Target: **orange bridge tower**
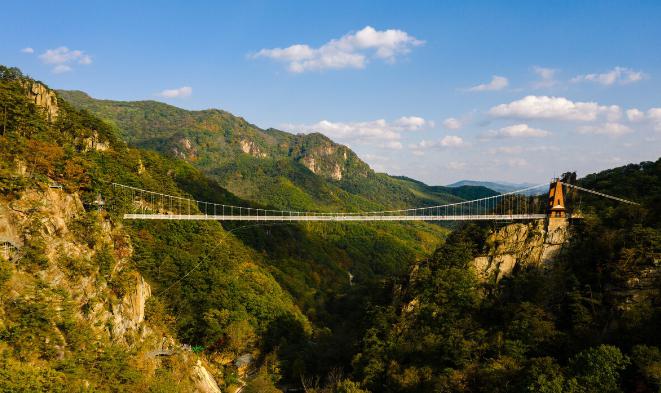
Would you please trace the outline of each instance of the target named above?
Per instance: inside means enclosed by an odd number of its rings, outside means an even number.
[[[550,184],[547,207],[548,221],[548,229],[551,230],[560,226],[567,226],[567,219],[562,182],[556,178]]]

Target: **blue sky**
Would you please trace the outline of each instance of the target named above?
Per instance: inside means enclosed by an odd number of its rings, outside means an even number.
[[[312,2],[272,1],[211,2],[33,1],[4,4],[3,31],[0,43],[0,63],[17,67],[55,88],[84,90],[96,98],[127,100],[155,99],[189,109],[222,108],[264,128],[275,127],[297,132],[320,131],[349,146],[377,170],[414,177],[435,185],[465,179],[543,182],[565,170],[577,170],[580,175],[630,162],[657,159],[661,154],[661,2],[612,1],[484,2],[444,1],[414,2],[354,1]]]

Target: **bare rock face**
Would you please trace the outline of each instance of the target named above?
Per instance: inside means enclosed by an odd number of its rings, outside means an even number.
[[[80,197],[75,193],[68,193],[64,190],[43,187],[25,190],[13,200],[0,199],[0,252],[3,240],[19,247],[37,246],[46,262],[26,270],[22,270],[21,251],[13,262],[14,273],[5,286],[4,301],[14,302],[20,299],[30,300],[44,286],[66,292],[67,297],[48,299],[58,319],[65,308],[63,301],[72,302],[73,318],[89,327],[99,342],[111,342],[139,350],[138,358],[142,359],[150,348],[157,348],[158,342],[165,336],[145,319],[145,306],[151,295],[151,288],[140,273],[130,268],[129,261],[133,252],[129,236],[118,223],[113,223],[102,213],[86,213]],[[199,392],[221,392],[208,370],[200,363],[196,365],[189,364],[189,375],[195,379]],[[56,334],[57,342],[54,346],[59,356],[64,356],[67,345],[64,336]],[[154,370],[160,366],[159,359],[145,359],[150,364],[146,369]],[[99,257],[100,252],[108,266],[108,270],[102,271]],[[0,301],[0,328],[4,327],[3,305]],[[171,355],[181,357],[186,361],[186,353],[179,351]]]
[[[185,160],[187,159],[193,161],[197,159],[197,150],[189,138],[182,138],[177,141],[177,146],[173,147],[172,150],[173,154],[177,157]]]
[[[103,334],[104,326],[111,326],[110,331],[111,337],[118,342],[127,342],[128,336],[142,337],[146,331],[144,320],[145,304],[151,293],[150,286],[139,273],[133,271],[124,276],[130,288],[122,298],[110,301],[110,308],[106,302],[111,298],[108,287],[104,280],[99,280],[99,273],[95,271],[88,275],[73,276],[61,268],[60,260],[78,260],[95,267],[92,262],[95,254],[100,252],[95,246],[81,242],[72,228],[72,224],[84,211],[83,204],[77,194],[70,194],[58,189],[49,188],[42,191],[33,190],[23,193],[19,199],[0,205],[0,241],[3,237],[18,245],[31,243],[32,238],[24,235],[28,227],[38,228],[45,245],[44,254],[50,262],[42,271],[37,272],[37,276],[49,285],[67,288],[73,300],[90,307],[89,319],[94,321],[96,326],[100,326],[97,333]],[[121,232],[112,227],[108,221],[102,221],[99,226],[99,231],[96,235],[97,241],[109,245],[116,261],[114,272],[119,273],[132,253],[130,242],[120,246],[114,239],[127,239]]]
[[[127,332],[134,331],[140,331],[144,328],[143,324],[145,315],[145,305],[147,300],[151,295],[151,287],[139,273],[135,272],[131,274],[131,279],[135,280],[133,284],[133,290],[129,291],[121,300],[121,302],[112,305],[113,322],[112,327],[113,331],[112,333],[113,337],[123,337]]]
[[[505,226],[491,233],[486,240],[487,249],[484,255],[475,258],[471,264],[481,281],[493,280],[497,282],[503,277],[508,275],[519,266],[524,266],[529,264],[544,265],[552,262],[562,250],[563,246],[568,239],[568,223],[564,222],[557,222],[552,226],[545,228],[544,220],[540,220],[527,224],[518,223]]]
[[[342,173],[341,166],[340,168],[339,164],[335,164],[334,168],[331,174],[331,178],[332,178],[335,180],[341,180],[343,175]]]
[[[348,156],[346,148],[331,145],[327,146],[322,146],[313,148],[300,159],[300,162],[311,171],[317,175],[324,176],[339,181],[344,177],[344,172],[345,162]],[[342,150],[341,156],[339,155],[338,150]]]
[[[37,82],[33,82],[27,86],[28,90],[28,96],[36,105],[45,109],[49,121],[54,121],[57,117],[59,110],[56,93],[46,87],[42,84]]]
[[[193,376],[196,384],[196,388],[203,393],[222,393],[219,387],[212,376],[207,369],[203,366],[201,361],[198,359],[193,369]]]
[[[301,159],[302,164],[312,172],[316,174],[318,174],[318,169],[316,161],[314,157],[310,155],[306,156]]]
[[[98,132],[94,131],[92,136],[84,139],[83,143],[85,151],[106,151],[110,149],[110,145],[106,142],[101,141]]]
[[[239,141],[241,149],[244,153],[245,153],[255,157],[263,158],[267,157],[267,154],[261,151],[261,150],[253,141],[245,140],[246,139]]]
[[[0,255],[5,259],[9,260],[12,256],[22,245],[22,240],[14,221],[11,215],[8,214],[8,207],[0,206]]]

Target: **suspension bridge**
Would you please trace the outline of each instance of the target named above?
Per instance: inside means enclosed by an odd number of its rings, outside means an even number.
[[[565,206],[563,188],[571,188],[628,204],[638,204],[629,200],[584,188],[555,179],[550,183],[541,184],[502,194],[465,201],[432,206],[392,210],[353,212],[328,212],[277,210],[221,204],[161,193],[112,182],[113,191],[123,193],[128,198],[128,207],[131,212],[124,214],[124,219],[133,220],[206,220],[229,221],[302,222],[334,221],[341,222],[365,221],[519,221],[545,219],[564,219],[568,217]],[[548,186],[548,201],[530,194],[542,195]]]

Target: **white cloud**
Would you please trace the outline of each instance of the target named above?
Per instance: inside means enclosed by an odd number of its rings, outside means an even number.
[[[509,82],[507,78],[500,76],[494,75],[489,83],[484,84],[480,84],[467,89],[465,90],[473,92],[488,91],[494,91],[501,90],[508,86]]]
[[[67,72],[72,70],[71,64],[75,64],[88,65],[92,63],[92,57],[80,50],[71,50],[64,46],[53,49],[48,49],[38,57],[43,63],[55,66],[52,70],[55,73],[60,73]]]
[[[616,67],[611,70],[606,72],[597,74],[597,73],[574,76],[571,81],[575,83],[582,82],[592,82],[601,84],[606,86],[610,86],[616,83],[624,84],[638,82],[645,78],[645,74],[639,71],[635,71],[624,67]]]
[[[497,130],[491,130],[485,133],[482,137],[489,138],[510,138],[541,137],[545,137],[550,134],[548,131],[536,128],[531,127],[526,124],[517,124],[509,126],[501,128]]]
[[[599,135],[620,136],[634,131],[631,128],[625,125],[618,123],[608,122],[600,125],[596,125],[584,126],[578,128],[578,132],[582,134],[591,134]]]
[[[435,126],[433,121],[425,120],[424,118],[416,116],[407,116],[399,118],[395,121],[395,125],[403,128],[404,129],[413,131],[425,127],[431,128]]]
[[[433,141],[423,140],[415,144],[410,144],[409,147],[414,155],[422,155],[425,150],[436,148],[450,148],[461,147],[465,145],[463,138],[456,136],[452,135],[448,135],[439,140]]]
[[[493,107],[489,110],[489,114],[496,117],[502,117],[532,119],[545,119],[564,120],[587,121],[593,121],[597,119],[599,115],[604,114],[611,120],[617,120],[621,115],[621,110],[617,105],[607,106],[600,105],[595,102],[575,102],[563,97],[537,96],[530,95],[519,100]]]
[[[53,73],[58,74],[65,73],[70,71],[73,69],[69,66],[64,64],[60,64],[56,66],[52,69],[52,71]]]
[[[519,154],[524,152],[525,148],[521,146],[503,146],[501,147],[493,148],[489,150],[491,154]]]
[[[526,152],[534,152],[536,153],[552,151],[556,151],[559,149],[554,146],[541,145],[543,146],[530,146],[526,147],[520,146],[503,146],[489,149],[490,154],[520,154]]]
[[[184,86],[179,88],[173,89],[168,89],[164,90],[157,94],[159,96],[165,98],[183,98],[190,97],[192,93],[192,88],[188,86]]]
[[[393,149],[400,149],[403,147],[400,141],[402,133],[419,130],[423,128],[434,127],[434,122],[415,116],[403,116],[391,122],[381,119],[371,121],[357,122],[335,122],[323,120],[313,124],[286,124],[281,127],[285,129],[296,132],[319,132],[331,138],[344,142],[354,142],[364,144],[372,144],[379,147]]]
[[[25,47],[20,50],[20,52],[28,54],[32,54],[34,53],[34,49],[30,47]]]
[[[557,84],[557,81],[555,79],[555,75],[557,71],[556,69],[534,66],[533,71],[538,75],[540,79],[533,83],[533,88],[548,88],[553,86]]]
[[[661,108],[652,108],[648,109],[646,113],[636,108],[633,108],[626,111],[627,119],[632,123],[646,123],[652,125],[656,131],[661,131]]]
[[[462,122],[455,118],[451,117],[446,119],[445,119],[442,124],[446,129],[455,130],[460,129],[462,126]]]
[[[661,108],[652,108],[648,110],[647,115],[648,119],[652,122],[656,131],[661,131]]]
[[[306,44],[297,44],[284,48],[262,49],[250,57],[257,58],[268,58],[287,63],[287,67],[290,72],[297,73],[314,70],[355,68],[360,69],[364,68],[370,58],[377,58],[390,63],[394,62],[398,56],[408,53],[414,47],[422,45],[424,41],[419,40],[405,32],[401,30],[391,29],[379,31],[369,25],[357,32],[347,34],[338,39],[334,39],[317,48],[313,48]]]
[[[645,113],[635,108],[633,108],[628,110],[627,109],[626,113],[628,120],[632,122],[639,122],[645,120]]]
[[[49,49],[38,57],[46,64],[62,64],[76,62],[80,64],[91,64],[92,60],[90,56],[79,50],[70,50],[66,47],[62,46],[54,49]]]
[[[458,136],[449,135],[445,137],[440,141],[440,145],[444,147],[455,147],[464,145],[464,142],[462,138]]]

